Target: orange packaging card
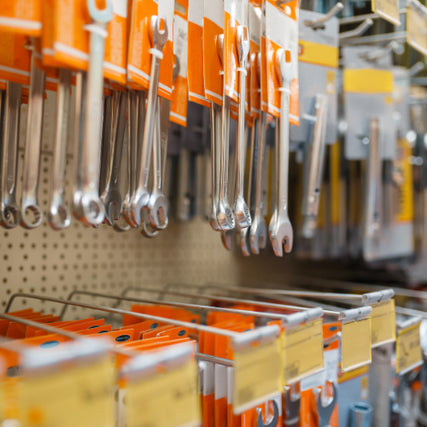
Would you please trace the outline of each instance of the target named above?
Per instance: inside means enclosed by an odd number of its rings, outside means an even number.
[[[16,322],[10,322],[8,328],[6,336],[7,338],[14,339],[24,338],[26,335],[26,331],[29,326]],[[46,323],[55,321],[59,320],[59,317],[55,317],[51,315],[40,315],[42,316],[31,317],[27,319],[35,322],[42,323]]]
[[[133,331],[132,329],[127,329],[123,330],[117,330],[100,334],[95,333],[92,335],[88,335],[89,337],[94,338],[106,338],[118,344],[134,340],[134,336]]]
[[[123,343],[125,344],[120,344],[120,347],[133,348],[139,347],[143,345],[147,345],[155,343],[164,342],[168,341],[168,337],[164,336],[160,337],[155,337],[147,339],[141,340],[136,340],[131,342]]]
[[[176,0],[175,5],[174,34],[174,49],[175,59],[178,65],[178,74],[174,82],[170,114],[170,121],[182,126],[186,126],[187,122],[188,86],[187,75],[187,64],[188,32],[188,0]]]
[[[134,324],[130,323],[122,327],[121,329],[125,329],[130,328],[134,329],[134,335],[135,339],[141,339],[142,337],[141,333],[147,331],[151,329],[154,329],[164,325],[163,323],[155,322],[150,320],[148,321],[141,322]]]
[[[249,7],[249,20],[250,42],[250,49],[249,60],[250,68],[249,89],[248,93],[250,106],[250,114],[254,117],[259,118],[261,107],[261,63],[260,56],[261,34],[261,9],[250,4]]]
[[[205,96],[203,61],[203,27],[204,5],[203,0],[189,0],[188,17],[188,65],[187,69],[188,77],[188,82],[189,100],[204,106],[209,106],[209,103]]]
[[[281,48],[291,51],[291,59],[293,66],[293,79],[290,86],[290,101],[289,122],[295,125],[299,125],[299,117],[298,94],[299,89],[298,78],[298,17],[299,11],[298,0],[292,0],[279,6],[274,0],[267,0],[265,4],[266,10],[266,49],[267,67],[266,71],[267,85],[267,112],[276,117],[280,117],[280,93],[279,89],[280,85],[276,70],[276,51]]]
[[[70,324],[59,326],[60,329],[66,330],[72,332],[76,332],[82,330],[88,329],[93,326],[99,326],[104,324],[104,319],[101,319],[97,320],[91,320],[83,322],[78,322]],[[46,332],[41,330],[35,332],[35,336],[42,336],[46,334]]]
[[[25,85],[29,85],[29,78],[31,62],[31,51],[26,48],[28,41],[26,36],[22,34],[17,34],[0,31],[0,79],[9,81]]]
[[[223,82],[223,77],[222,72],[223,68],[218,51],[218,37],[224,33],[224,0],[204,0],[203,54],[203,67],[204,73],[205,95],[208,100],[222,106]]]
[[[161,327],[153,329],[143,333],[142,337],[144,340],[158,336],[159,333],[163,331],[167,331],[175,328],[174,327],[173,325],[166,325]]]
[[[40,37],[42,28],[41,5],[41,0],[5,0],[0,3],[0,31],[7,31],[11,33],[17,33],[35,37]]]
[[[70,325],[87,322],[88,321],[92,321],[95,319],[92,317],[84,319],[71,321],[62,321],[54,322],[50,323],[50,326],[61,328],[65,326]],[[29,338],[37,335],[35,334],[38,333],[42,331],[42,330],[38,328],[28,327],[27,330],[27,337]]]
[[[181,327],[177,327],[164,331],[160,332],[156,335],[160,337],[165,336],[169,337],[169,339],[175,339],[184,338],[188,336],[188,329],[186,328]]]
[[[82,335],[105,334],[103,333],[111,332],[112,328],[112,325],[98,325],[100,326],[95,326],[91,329],[88,329],[76,331],[77,334]]]

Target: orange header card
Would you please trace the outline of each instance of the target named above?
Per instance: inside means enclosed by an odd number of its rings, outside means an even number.
[[[88,337],[95,338],[106,338],[116,343],[120,344],[125,342],[132,341],[134,340],[134,336],[133,329],[127,329],[123,330],[117,330],[100,334],[95,333],[91,335],[88,335]]]
[[[42,28],[41,5],[41,0],[3,0],[0,5],[0,31],[6,31],[12,33],[17,33],[34,37],[40,37]]]
[[[142,335],[142,333],[152,329],[154,329],[164,325],[164,323],[162,323],[151,321],[145,321],[140,323],[132,324],[128,324],[127,326],[123,326],[121,329],[128,329],[132,328],[134,331],[134,337],[137,341],[137,339],[141,339]]]
[[[261,30],[262,14],[260,8],[249,4],[249,24],[250,46],[249,61],[250,67],[249,90],[249,96],[250,112],[251,116],[258,118],[261,110],[261,60],[260,62]]]
[[[188,65],[187,69],[188,77],[188,82],[189,100],[204,106],[209,106],[208,100],[206,99],[205,95],[203,63],[203,31],[204,9],[204,4],[203,0],[189,0],[188,17]]]
[[[76,331],[77,334],[82,335],[105,334],[103,333],[111,332],[112,328],[112,325],[100,325],[98,326],[94,326],[93,328],[89,329],[82,330]]]
[[[223,84],[223,66],[219,54],[219,44],[218,39],[221,34],[224,34],[224,0],[204,0],[204,17],[203,40],[203,67],[204,73],[205,95],[208,100],[222,106]]]
[[[267,105],[263,105],[263,110],[276,117],[280,117],[280,93],[279,89],[281,85],[276,70],[276,53],[278,49],[282,48],[290,51],[294,77],[290,85],[290,101],[289,122],[295,125],[299,125],[299,118],[298,95],[299,90],[298,75],[298,19],[299,9],[297,0],[293,0],[279,6],[272,0],[267,0],[265,4],[266,10],[266,55],[267,61],[266,65],[267,93]]]
[[[186,338],[188,335],[188,329],[186,328],[180,327],[176,327],[165,331],[162,331],[157,334],[158,338],[159,337],[167,336],[170,340],[175,339]]]
[[[154,48],[151,43],[150,28],[151,16],[157,16],[163,18],[167,27],[168,35],[168,40],[162,50],[162,57],[160,65],[159,84],[158,94],[161,96],[171,100],[173,80],[173,30],[174,0],[133,0],[132,5],[131,22],[129,42],[129,48],[128,63],[127,67],[129,86],[136,89],[148,89],[150,79],[152,59],[155,57],[150,53],[150,49]]]
[[[17,322],[10,322],[8,327],[7,334],[7,338],[14,339],[25,338],[28,326]],[[34,317],[28,319],[39,323],[46,323],[55,321],[59,320],[59,317],[55,317],[51,315],[43,315]]]
[[[170,121],[182,126],[186,126],[187,122],[188,86],[187,75],[187,65],[188,31],[188,0],[175,0],[175,7],[174,30],[174,53],[178,68],[178,73],[174,82],[170,114]]]
[[[25,47],[28,41],[25,35],[21,34],[17,34],[0,31],[0,79],[9,81],[25,85],[29,85],[29,78],[31,62],[31,51]]]

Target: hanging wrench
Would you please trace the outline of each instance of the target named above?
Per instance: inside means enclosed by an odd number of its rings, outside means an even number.
[[[225,82],[223,85],[223,102],[221,116],[221,134],[220,159],[219,200],[217,206],[217,221],[221,230],[225,231],[233,229],[235,226],[235,221],[232,209],[229,204],[228,197],[229,153],[229,136],[230,114],[230,98],[226,95]],[[223,67],[224,65],[223,57],[224,53],[224,36],[222,33],[218,38],[217,48],[219,57]]]
[[[221,229],[218,223],[217,217],[218,213],[219,193],[220,183],[220,145],[221,121],[221,111],[219,106],[215,103],[211,103],[210,116],[211,114],[211,145],[212,191],[212,202],[211,211],[209,219],[209,222],[214,231],[220,231]]]
[[[263,171],[265,151],[266,133],[266,114],[260,111],[260,117],[258,125],[258,135],[256,169],[255,176],[256,176],[255,189],[255,211],[251,227],[250,228],[250,244],[251,252],[256,255],[259,254],[260,250],[266,248],[267,236],[267,227],[262,210],[262,195],[263,179],[264,175]]]
[[[70,226],[71,220],[69,212],[64,200],[65,186],[65,176],[67,149],[68,129],[68,117],[70,105],[71,75],[71,70],[59,69],[59,81],[57,90],[56,107],[55,131],[53,151],[53,157],[49,207],[48,220],[51,227],[56,230],[64,229]]]
[[[113,110],[115,111],[113,128],[114,132],[111,139],[110,155],[109,161],[110,165],[106,179],[105,189],[100,197],[105,207],[105,219],[107,224],[111,225],[120,218],[122,202],[122,198],[119,187],[119,180],[122,156],[124,137],[126,124],[127,102],[126,92],[120,92],[113,95]]]
[[[105,217],[105,210],[99,196],[99,186],[100,158],[102,141],[101,136],[101,131],[103,99],[103,67],[105,48],[105,39],[108,34],[106,30],[107,24],[111,21],[113,14],[111,0],[105,0],[105,9],[98,9],[95,0],[87,0],[88,12],[93,22],[85,28],[90,32],[89,57],[89,66],[87,75],[86,96],[86,106],[83,134],[83,140],[80,145],[81,154],[78,169],[80,185],[74,198],[74,208],[76,217],[85,224],[91,226],[96,226],[102,223]]]
[[[278,165],[278,171],[276,171],[276,177],[277,193],[275,218],[270,223],[269,230],[270,238],[275,256],[283,256],[283,244],[287,253],[291,251],[293,243],[293,231],[288,214],[288,179],[289,157],[289,113],[290,87],[293,77],[293,64],[290,51],[286,52],[284,49],[279,49],[276,54],[276,72],[281,83],[280,89],[281,93],[279,136],[278,152],[276,154]],[[289,56],[288,62],[286,56],[287,52]]]
[[[21,97],[22,89],[20,84],[10,82],[6,82],[6,95],[4,104],[4,127],[3,132],[2,155],[1,186],[1,217],[0,224],[6,228],[14,228],[19,224],[20,214],[16,201],[17,171],[18,171],[19,129],[20,117]]]
[[[316,229],[318,212],[319,208],[320,193],[323,171],[325,147],[326,124],[327,112],[327,95],[323,94],[318,94],[315,98],[315,119],[313,130],[313,140],[310,148],[308,168],[308,185],[306,194],[304,194],[302,209],[304,220],[302,229],[302,233],[305,238],[312,238]]]
[[[36,54],[34,49],[31,58],[30,93],[29,97],[27,123],[24,157],[21,211],[21,217],[20,222],[21,226],[28,229],[32,229],[37,227],[42,223],[43,217],[43,213],[38,203],[38,186],[39,182],[42,139],[44,100],[45,78],[45,72],[36,66]]]
[[[160,63],[162,56],[162,50],[168,39],[168,31],[166,22],[163,18],[156,16],[152,16],[150,23],[149,32],[153,48],[149,50],[152,55],[150,79],[145,122],[141,155],[139,162],[137,174],[137,187],[132,197],[131,204],[131,212],[133,221],[140,226],[143,220],[143,211],[147,209],[150,196],[148,189],[148,180],[150,160],[152,153],[152,147],[153,133],[155,122],[157,95],[159,80]]]
[[[337,389],[334,383],[332,383],[333,391],[333,395],[331,400],[327,406],[323,406],[321,392],[320,390],[317,397],[317,406],[319,418],[319,427],[330,427],[330,418],[336,406],[337,398]]]
[[[237,55],[239,66],[237,69],[240,73],[239,84],[240,97],[239,104],[236,148],[235,151],[237,168],[236,185],[234,207],[234,213],[236,224],[240,229],[246,228],[251,225],[251,217],[248,206],[244,198],[244,175],[245,157],[244,155],[246,147],[245,132],[245,114],[247,61],[249,50],[249,41],[248,28],[244,26],[238,26],[236,29],[236,37]]]

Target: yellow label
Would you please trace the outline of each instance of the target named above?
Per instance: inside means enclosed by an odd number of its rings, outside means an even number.
[[[32,376],[24,377],[20,385],[21,421],[23,427],[77,427],[114,427],[114,397],[113,393],[114,377],[114,372],[109,358],[104,358],[100,361],[64,368],[57,371]]]
[[[395,341],[396,337],[395,328],[395,303],[393,299],[373,305],[372,308],[372,346],[376,346],[390,342]]]
[[[264,401],[270,396],[281,392],[282,386],[280,378],[280,374],[282,367],[282,361],[280,353],[280,343],[278,338],[266,344],[261,344],[255,347],[252,346],[239,351],[234,351],[234,378],[233,401],[233,409],[235,413],[239,413],[248,408]]]
[[[384,70],[368,69],[345,69],[343,73],[343,87],[345,92],[374,94],[387,93],[392,93],[393,91],[394,81],[392,72]]]
[[[133,380],[127,383],[125,400],[126,422],[126,427],[165,427],[198,426],[201,422],[197,383],[197,368],[194,361],[189,361],[183,365],[166,371],[162,373],[156,373],[148,378],[144,378],[139,381]]]
[[[328,67],[338,68],[338,62],[339,54],[338,47],[330,46],[309,41],[299,40],[299,54],[298,61],[305,62]]]
[[[335,94],[336,92],[336,74],[335,70],[328,70],[327,72],[327,76],[326,93],[329,94]]]
[[[406,21],[406,25],[407,43],[415,49],[424,55],[427,55],[427,37],[426,33],[427,21],[427,9],[420,4],[416,8],[410,4],[409,4],[407,8]]]
[[[371,362],[371,318],[361,320],[342,324],[341,347],[341,364],[343,372],[354,369]]]
[[[396,373],[402,373],[415,367],[422,363],[422,351],[420,341],[420,322],[398,332],[396,343]]]
[[[5,378],[1,377],[0,380],[0,423],[4,421],[5,419],[5,407],[4,407],[6,395],[5,390]]]
[[[320,370],[324,368],[323,349],[323,337],[322,320],[320,319],[285,331],[286,337],[286,359],[284,384],[289,384]]]
[[[414,214],[413,197],[413,181],[412,166],[409,161],[412,150],[409,143],[406,139],[400,139],[398,142],[398,158],[395,163],[402,179],[400,185],[398,186],[399,202],[399,210],[397,216],[397,220],[400,222],[412,222]]]
[[[372,0],[372,10],[384,19],[390,22],[395,25],[399,25],[401,24],[399,16],[399,0]]]
[[[336,226],[340,224],[340,146],[340,142],[336,142],[329,147],[329,164],[330,186],[330,217],[331,225]]]

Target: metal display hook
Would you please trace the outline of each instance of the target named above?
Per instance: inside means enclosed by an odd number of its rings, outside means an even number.
[[[363,34],[373,25],[373,20],[370,18],[368,18],[365,20],[359,25],[354,29],[349,31],[343,32],[339,34],[339,39],[340,41],[345,40],[352,38],[357,37]]]
[[[342,10],[344,6],[342,2],[339,2],[331,8],[325,15],[315,20],[305,20],[304,23],[305,25],[314,29],[318,29],[323,27],[324,25],[323,24],[329,20]]]

